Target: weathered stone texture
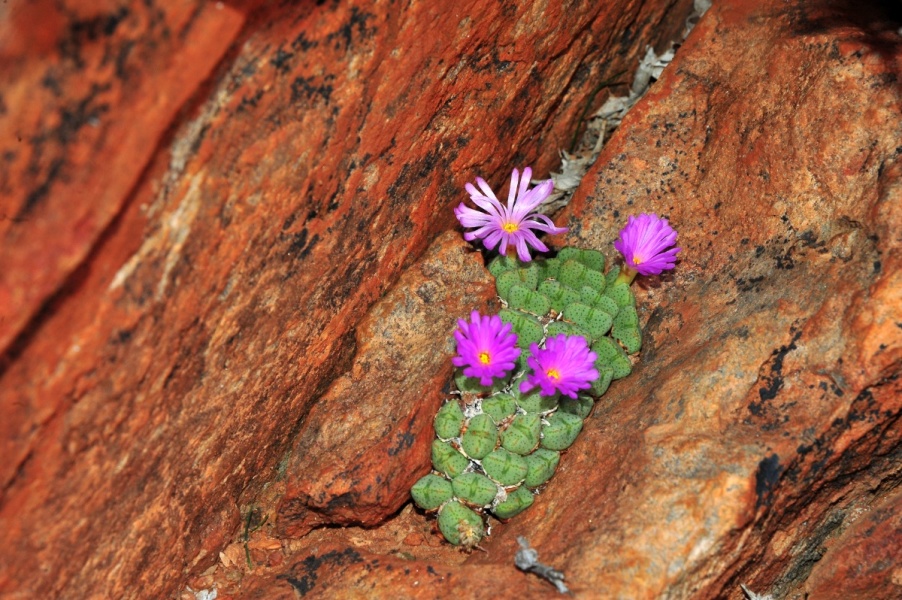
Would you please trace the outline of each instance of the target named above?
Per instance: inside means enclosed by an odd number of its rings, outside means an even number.
[[[374,306],[356,329],[356,354],[351,369],[336,379],[311,410],[301,435],[296,439],[285,472],[287,491],[280,504],[277,528],[286,535],[298,538],[315,526],[330,524],[378,525],[409,500],[410,486],[428,471],[433,418],[445,395],[443,391],[452,373],[453,337],[457,319],[475,309],[485,315],[495,295],[494,280],[483,267],[481,254],[473,253],[457,232],[446,232],[433,244],[421,260],[408,269],[392,290]]]
[[[0,593],[25,597],[166,597],[190,574],[207,568],[240,527],[240,511],[271,478],[313,404],[352,359],[354,327],[366,311],[452,220],[464,183],[479,174],[504,182],[511,166],[530,163],[544,174],[567,143],[595,82],[632,67],[642,50],[634,40],[671,39],[682,18],[666,17],[668,3],[525,5],[474,2],[393,4],[356,2],[278,3],[231,2],[157,6],[154,2],[32,4],[18,0],[5,10],[3,45],[4,216],[4,267],[0,276],[0,412],[0,490],[0,544],[15,551],[0,553]]]
[[[838,600],[850,598],[866,598],[874,600],[890,600],[897,597],[902,589],[902,570],[897,559],[899,550],[902,546],[902,488],[898,488],[887,494],[878,488],[877,493],[872,496],[863,490],[844,513],[841,526],[845,530],[828,540],[817,552],[822,555],[812,569],[811,575],[801,587],[808,597],[829,600]],[[874,497],[876,501],[872,504],[867,502]]]
[[[407,540],[399,533],[413,528],[403,517],[378,529],[380,537],[396,531],[402,550],[376,550],[365,531],[348,529],[325,540],[309,536],[293,545],[282,566],[246,576],[247,588],[221,588],[235,597],[262,597],[304,584],[306,597],[547,597],[552,588],[513,569],[516,536],[525,535],[548,563],[564,571],[576,598],[742,598],[738,584],[777,598],[835,597],[899,598],[897,484],[902,467],[902,382],[902,256],[898,232],[902,230],[902,107],[898,78],[902,61],[897,24],[874,8],[772,0],[714,3],[651,93],[631,111],[560,220],[573,228],[566,241],[609,250],[628,214],[649,210],[668,216],[680,232],[681,260],[673,274],[639,283],[639,302],[646,333],[640,364],[630,377],[613,385],[533,507],[509,523],[495,526],[491,537],[461,565],[458,551],[446,545],[444,560],[420,531]]]
[[[891,24],[875,14],[846,13],[825,3],[736,2],[716,5],[694,32],[663,79],[628,117],[601,157],[591,185],[581,188],[568,213],[575,242],[608,247],[628,213],[651,211],[668,216],[680,232],[683,259],[667,282],[649,282],[643,302],[647,324],[641,368],[626,385],[621,399],[599,414],[599,428],[587,432],[585,465],[598,478],[577,503],[555,525],[577,531],[565,549],[551,533],[541,531],[534,539],[574,564],[573,575],[602,596],[657,597],[663,594],[714,598],[734,591],[741,580],[756,590],[790,598],[810,568],[806,553],[860,490],[846,480],[864,473],[878,481],[892,481],[899,473],[900,358],[902,354],[902,277],[899,273],[902,202],[898,162],[902,125],[898,83],[900,54],[885,52]],[[784,530],[781,555],[772,554],[770,541],[778,530]]]
[[[242,28],[246,15],[230,7],[201,0],[161,5],[141,2],[93,0],[73,2],[31,1],[5,2],[0,14],[0,238],[3,248],[3,267],[0,271],[0,354],[5,351],[45,303],[78,268],[129,197],[175,116],[214,69]]]

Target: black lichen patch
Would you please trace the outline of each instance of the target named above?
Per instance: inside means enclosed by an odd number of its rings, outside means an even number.
[[[319,42],[314,40],[312,41],[307,38],[304,32],[300,32],[297,37],[293,40],[291,44],[291,48],[296,51],[307,51],[319,45]]]
[[[291,83],[291,103],[306,107],[311,107],[317,104],[317,101],[322,101],[322,103],[328,105],[334,90],[331,82],[335,79],[334,75],[329,74],[318,81],[316,77],[298,77]]]
[[[289,69],[291,60],[294,56],[294,53],[286,51],[280,46],[270,60],[270,64],[280,73],[286,73]]]
[[[122,6],[117,11],[100,15],[87,19],[78,19],[71,21],[67,31],[58,44],[58,49],[61,56],[66,59],[72,60],[74,64],[80,68],[85,66],[81,53],[84,44],[96,41],[103,37],[111,37],[122,22],[131,14],[126,6]]]
[[[305,227],[297,232],[284,232],[279,235],[280,242],[287,246],[284,251],[284,263],[286,266],[285,274],[281,277],[283,281],[289,279],[295,275],[301,267],[304,260],[307,259],[315,247],[320,241],[320,236],[317,234],[309,235],[308,229]]]
[[[120,345],[125,344],[129,342],[133,336],[134,332],[134,328],[130,329],[121,329],[116,331],[113,335],[111,339],[111,343],[115,345]]]
[[[27,170],[28,174],[39,182],[27,194],[14,218],[21,219],[29,216],[48,195],[53,184],[64,176],[67,163],[65,156],[68,145],[75,141],[76,137],[82,128],[89,124],[99,122],[100,117],[111,109],[109,104],[100,101],[100,96],[111,89],[111,85],[94,83],[86,96],[61,107],[59,111],[58,124],[51,128],[45,129],[30,138],[29,142],[32,147],[32,157]],[[47,160],[49,166],[44,170],[42,166],[46,154],[55,154],[59,155]]]
[[[244,95],[241,100],[235,111],[237,113],[242,113],[256,107],[264,94],[264,89],[260,89],[250,95]]]
[[[760,288],[759,284],[765,279],[764,276],[757,276],[755,277],[751,277],[747,279],[743,278],[737,278],[736,285],[740,292],[759,292]]]
[[[772,498],[772,494],[778,483],[784,468],[780,464],[778,454],[773,454],[759,461],[758,468],[756,474],[756,508],[770,504]]]
[[[375,14],[363,12],[357,7],[352,7],[350,16],[346,22],[336,31],[331,33],[326,37],[327,41],[334,42],[334,50],[351,49],[355,44],[355,42],[366,40],[372,38],[376,31],[376,27],[368,27],[366,22],[371,19],[375,19]]]
[[[871,426],[865,437],[876,441],[882,438],[887,427],[892,427],[899,417],[899,412],[886,411],[874,395],[873,388],[864,388],[853,400],[845,417],[835,419],[827,430],[810,444],[802,444],[797,449],[799,459],[792,462],[784,477],[793,483],[798,483],[804,474],[804,485],[810,485],[822,479],[827,468],[832,462],[841,461],[842,472],[853,472],[861,469],[861,460],[872,461],[873,457],[870,453],[863,455],[854,449],[847,449],[837,458],[833,443],[857,423],[866,423]],[[896,380],[895,376],[881,382],[881,385],[887,385]],[[825,393],[836,393],[831,385],[826,388]],[[862,447],[868,447],[868,443],[860,442]]]
[[[302,598],[313,590],[319,577],[319,570],[323,567],[343,567],[348,565],[362,563],[363,559],[357,551],[350,547],[342,551],[331,551],[321,556],[311,555],[291,568],[290,573],[277,576],[277,578],[287,581]]]
[[[496,47],[490,48],[476,48],[472,54],[465,56],[464,60],[468,69],[475,73],[482,73],[489,72],[499,76],[512,69],[512,64],[510,61],[502,60]]]
[[[795,268],[795,262],[792,255],[794,248],[789,248],[785,253],[775,256],[775,268],[783,270],[789,270]]]
[[[411,417],[408,422],[406,428],[402,431],[396,432],[395,437],[396,442],[387,452],[390,457],[393,457],[410,448],[416,440],[416,435],[411,431],[416,417]]]
[[[794,325],[791,329],[792,338],[789,344],[784,345],[772,352],[770,360],[761,369],[767,372],[760,375],[759,380],[764,384],[759,389],[760,402],[751,402],[748,410],[755,416],[763,416],[765,403],[774,399],[782,388],[784,383],[782,371],[785,358],[789,353],[797,348],[796,343],[801,338],[801,332]]]
[[[45,177],[40,183],[29,191],[21,207],[14,217],[14,220],[24,221],[40,203],[44,199],[48,196],[51,186],[61,175],[62,169],[65,164],[64,160],[60,158],[55,158],[52,161]]]

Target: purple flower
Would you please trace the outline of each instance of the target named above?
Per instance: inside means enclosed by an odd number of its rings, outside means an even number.
[[[673,247],[677,238],[677,233],[668,223],[667,219],[663,219],[654,214],[647,214],[643,213],[637,217],[630,216],[627,225],[620,231],[620,239],[614,242],[614,246],[624,257],[626,267],[645,276],[658,274],[674,267],[677,253],[682,249],[678,247]]]
[[[515,366],[514,361],[520,356],[520,349],[516,347],[517,335],[511,331],[511,323],[502,323],[499,316],[480,316],[477,311],[472,311],[470,324],[462,319],[458,320],[458,330],[453,334],[457,341],[458,355],[451,360],[456,367],[465,367],[462,372],[468,377],[479,377],[481,386],[491,386],[493,377],[505,377]]]
[[[532,172],[528,166],[523,172],[522,179],[517,169],[513,169],[508,199],[506,206],[500,203],[486,182],[482,178],[476,177],[478,189],[469,182],[465,186],[473,201],[483,212],[469,208],[462,203],[455,209],[455,214],[463,227],[476,229],[464,233],[464,238],[469,241],[480,238],[487,249],[492,250],[500,243],[499,253],[506,254],[508,245],[515,245],[519,259],[525,262],[530,261],[529,246],[541,252],[547,252],[548,248],[536,236],[533,230],[545,232],[555,235],[567,232],[567,228],[557,228],[548,216],[531,212],[547,199],[553,189],[553,180],[545,180],[529,191],[528,188]]]
[[[533,371],[520,386],[520,391],[525,393],[537,386],[541,387],[541,395],[552,396],[557,392],[575,399],[577,395],[577,391],[590,388],[592,382],[598,379],[599,374],[594,365],[597,355],[589,347],[585,338],[581,336],[570,336],[560,334],[547,340],[545,348],[541,349],[535,344],[530,345],[531,356],[526,360]]]

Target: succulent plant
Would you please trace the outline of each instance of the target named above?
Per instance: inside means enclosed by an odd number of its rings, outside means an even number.
[[[493,508],[493,512],[498,519],[507,519],[517,515],[531,506],[534,501],[534,497],[531,491],[525,487],[521,487],[508,494],[506,499]]]
[[[498,489],[497,485],[484,475],[473,472],[468,472],[460,475],[452,481],[452,488],[454,496],[470,505],[477,507],[483,507],[488,505],[494,500],[498,493]]]
[[[452,398],[442,406],[437,413],[434,422],[434,427],[437,437],[443,440],[447,440],[458,436],[464,420],[464,415],[457,400]]]
[[[541,417],[537,414],[517,414],[511,422],[501,434],[502,443],[502,447],[511,452],[521,455],[528,455],[539,445],[541,433]]]
[[[529,488],[535,488],[547,482],[553,475],[559,463],[560,457],[560,452],[543,448],[540,448],[525,458],[527,465],[527,473],[524,480],[524,485]]]
[[[582,428],[583,420],[580,416],[562,411],[558,411],[548,417],[546,424],[542,428],[542,434],[541,447],[547,449],[560,451],[569,448],[575,441]]]
[[[513,453],[503,448],[498,448],[484,458],[482,462],[482,466],[486,473],[492,480],[505,487],[519,485],[525,478],[527,471],[527,466],[526,462],[522,456]]]
[[[482,401],[481,406],[482,411],[492,417],[496,424],[500,424],[507,419],[513,416],[517,411],[518,406],[516,401],[512,395],[508,393],[499,393]]]
[[[535,501],[534,493],[552,478],[565,451],[575,442],[598,397],[606,392],[612,381],[629,375],[633,366],[628,355],[641,349],[641,332],[633,294],[628,283],[618,279],[620,268],[614,264],[605,274],[606,261],[602,252],[564,247],[555,258],[524,261],[501,255],[489,263],[489,272],[495,277],[497,293],[505,306],[499,313],[502,322],[510,324],[521,352],[513,371],[486,386],[458,371],[454,380],[460,396],[443,404],[434,420],[436,436],[432,449],[433,472],[416,482],[411,491],[415,504],[425,511],[438,511],[438,527],[449,543],[472,549],[486,534],[485,520],[490,513],[504,521],[529,508]],[[531,354],[545,347],[546,339],[561,335],[584,337],[594,353],[594,365],[599,377],[574,397],[541,394],[542,388],[525,385]],[[521,383],[529,391],[521,392]]]
[[[451,482],[440,476],[432,474],[428,474],[416,482],[411,489],[411,494],[415,503],[421,508],[428,511],[435,510],[452,498],[454,494]]]
[[[485,526],[481,516],[457,501],[446,502],[439,510],[438,521],[439,528],[446,540],[455,545],[471,548],[475,547],[485,535]]]
[[[461,437],[461,447],[468,457],[472,459],[482,459],[495,449],[498,442],[499,433],[496,424],[490,415],[486,414],[480,414],[473,417],[469,420]]]
[[[464,472],[470,465],[469,460],[449,443],[439,440],[434,440],[432,446],[432,463],[435,470],[452,478],[457,476]]]
[[[536,231],[556,235],[567,232],[539,210],[555,187],[551,179],[530,187],[532,169],[528,168],[513,171],[507,203],[503,205],[483,178],[464,186],[477,210],[461,203],[454,211],[468,241],[479,241],[487,250],[500,252],[488,265],[503,307],[497,316],[484,317],[473,311],[470,322],[460,320],[455,335],[459,350],[452,362],[471,378],[458,371],[455,381],[460,398],[445,403],[436,414],[432,459],[434,471],[414,483],[411,493],[420,509],[438,512],[438,527],[448,542],[471,550],[486,534],[485,520],[488,511],[504,521],[529,508],[535,500],[533,493],[555,473],[562,453],[574,443],[594,405],[594,400],[606,392],[612,381],[629,375],[633,366],[629,356],[641,350],[642,334],[630,284],[637,275],[657,275],[674,267],[681,248],[674,247],[678,236],[667,220],[653,213],[630,216],[615,245],[625,262],[606,269],[606,257],[598,250],[563,247],[554,258],[534,260],[529,251],[548,252],[548,247],[536,237]]]

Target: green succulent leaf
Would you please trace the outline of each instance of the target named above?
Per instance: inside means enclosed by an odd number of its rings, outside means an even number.
[[[558,252],[557,259],[565,263],[568,260],[575,260],[581,263],[588,268],[599,272],[603,272],[605,267],[605,257],[600,251],[589,249],[581,249],[573,247],[565,247]]]
[[[553,475],[560,461],[560,452],[543,448],[538,448],[531,454],[525,457],[527,465],[527,474],[524,481],[525,487],[534,488],[540,486],[549,480]]]
[[[444,503],[451,499],[453,491],[451,482],[444,478],[433,474],[428,474],[416,482],[411,489],[411,495],[416,505],[423,509],[428,511],[437,509]]]
[[[574,303],[566,307],[563,314],[564,319],[572,322],[581,327],[589,333],[591,341],[606,334],[610,330],[613,320],[609,314],[601,310],[590,308],[589,306],[579,303]]]
[[[483,468],[488,476],[497,483],[503,486],[510,486],[519,484],[524,479],[527,472],[527,466],[523,457],[513,453],[503,448],[498,448],[483,459],[482,464]]]
[[[481,459],[491,452],[496,447],[498,439],[498,430],[491,416],[487,414],[482,414],[474,416],[470,419],[466,426],[466,430],[461,437],[461,447],[465,454],[471,458],[476,459]]]
[[[531,343],[539,343],[544,335],[544,331],[540,322],[533,316],[517,310],[507,309],[503,309],[498,313],[503,322],[511,323],[513,332],[518,335],[517,345],[522,349],[528,349]]]
[[[619,305],[611,298],[605,295],[601,295],[601,297],[594,303],[593,307],[607,313],[613,318],[619,313],[620,309]]]
[[[537,446],[540,440],[541,426],[541,417],[537,414],[518,414],[512,421],[508,427],[501,433],[502,447],[510,451],[520,455],[525,455],[533,451]]]
[[[613,378],[614,368],[597,360],[595,364],[596,369],[599,373],[599,378],[592,383],[589,392],[596,398],[601,397],[608,389]]]
[[[620,282],[609,286],[604,293],[609,297],[613,299],[619,307],[634,306],[635,304],[635,299],[628,284],[624,282]]]
[[[497,425],[515,413],[517,409],[517,405],[513,395],[502,393],[490,397],[482,401],[482,411],[492,417]]]
[[[464,376],[462,369],[456,369],[454,379],[456,386],[461,393],[474,395],[485,396],[502,389],[510,382],[511,373],[503,378],[494,378],[491,386],[482,386],[479,378]]]
[[[596,364],[600,363],[613,369],[613,379],[619,379],[628,376],[631,372],[632,366],[630,361],[626,354],[619,344],[609,337],[605,336],[595,341],[592,345],[592,349],[596,354],[599,360]]]
[[[612,265],[611,267],[605,276],[606,282],[607,287],[610,287],[615,281],[619,275],[621,271],[621,265]]]
[[[639,318],[635,306],[627,305],[620,309],[615,318],[613,324],[622,328],[630,328],[628,327],[638,328],[639,324]]]
[[[587,267],[580,262],[571,259],[562,263],[558,278],[561,283],[575,290],[579,290],[585,286],[600,290],[605,288],[604,276],[600,271],[596,271]]]
[[[500,503],[491,510],[498,519],[508,519],[519,514],[528,508],[533,504],[534,500],[533,494],[525,487],[520,487],[510,493],[505,501]]]
[[[511,287],[516,285],[524,287],[531,290],[536,290],[538,284],[539,278],[538,268],[534,264],[527,267],[502,272],[496,278],[496,289],[499,296],[508,301],[509,301],[508,293]]]
[[[442,534],[450,543],[468,548],[475,547],[485,535],[485,528],[482,518],[476,513],[459,502],[452,501],[443,505],[439,511],[438,518],[438,526]]]
[[[441,407],[437,413],[434,420],[434,424],[436,435],[440,438],[446,440],[452,438],[458,437],[464,420],[464,415],[457,399],[452,398]]]
[[[570,447],[576,439],[582,428],[583,421],[579,416],[559,411],[548,417],[547,424],[543,426],[541,446],[546,449],[559,451]]]
[[[572,289],[555,280],[546,280],[539,284],[538,291],[548,298],[553,309],[558,313],[562,312],[567,305],[580,300],[580,295]]]
[[[564,334],[570,336],[581,336],[590,341],[593,337],[584,329],[575,324],[564,321],[555,321],[548,324],[546,328],[546,334],[549,338],[560,334]]]
[[[641,330],[637,327],[627,326],[615,326],[612,330],[612,336],[623,345],[627,353],[633,354],[641,350],[642,342]]]
[[[539,292],[519,285],[514,285],[508,292],[508,302],[510,308],[518,309],[532,314],[542,316],[546,314],[551,307],[551,302],[546,296]]]
[[[528,392],[521,392],[517,382],[512,388],[511,392],[520,408],[529,413],[543,414],[555,410],[558,405],[558,394],[551,396],[542,396],[540,387],[536,387]]]
[[[577,398],[563,397],[560,401],[560,410],[567,413],[574,414],[584,420],[590,413],[594,405],[594,401],[592,397],[585,394],[578,394]]]
[[[520,268],[528,267],[530,263],[524,263],[517,258],[506,255],[500,255],[496,257],[489,263],[488,268],[489,272],[496,278],[503,272]]]
[[[498,492],[498,486],[487,477],[479,473],[469,472],[458,476],[451,482],[454,496],[470,505],[478,507],[483,507],[489,505],[495,498]]]
[[[463,473],[470,463],[468,459],[449,443],[439,440],[434,440],[432,444],[432,449],[431,453],[432,463],[435,470],[445,474],[449,477],[453,478]]]
[[[560,260],[555,258],[538,261],[540,279],[552,279],[557,278],[560,267]]]

